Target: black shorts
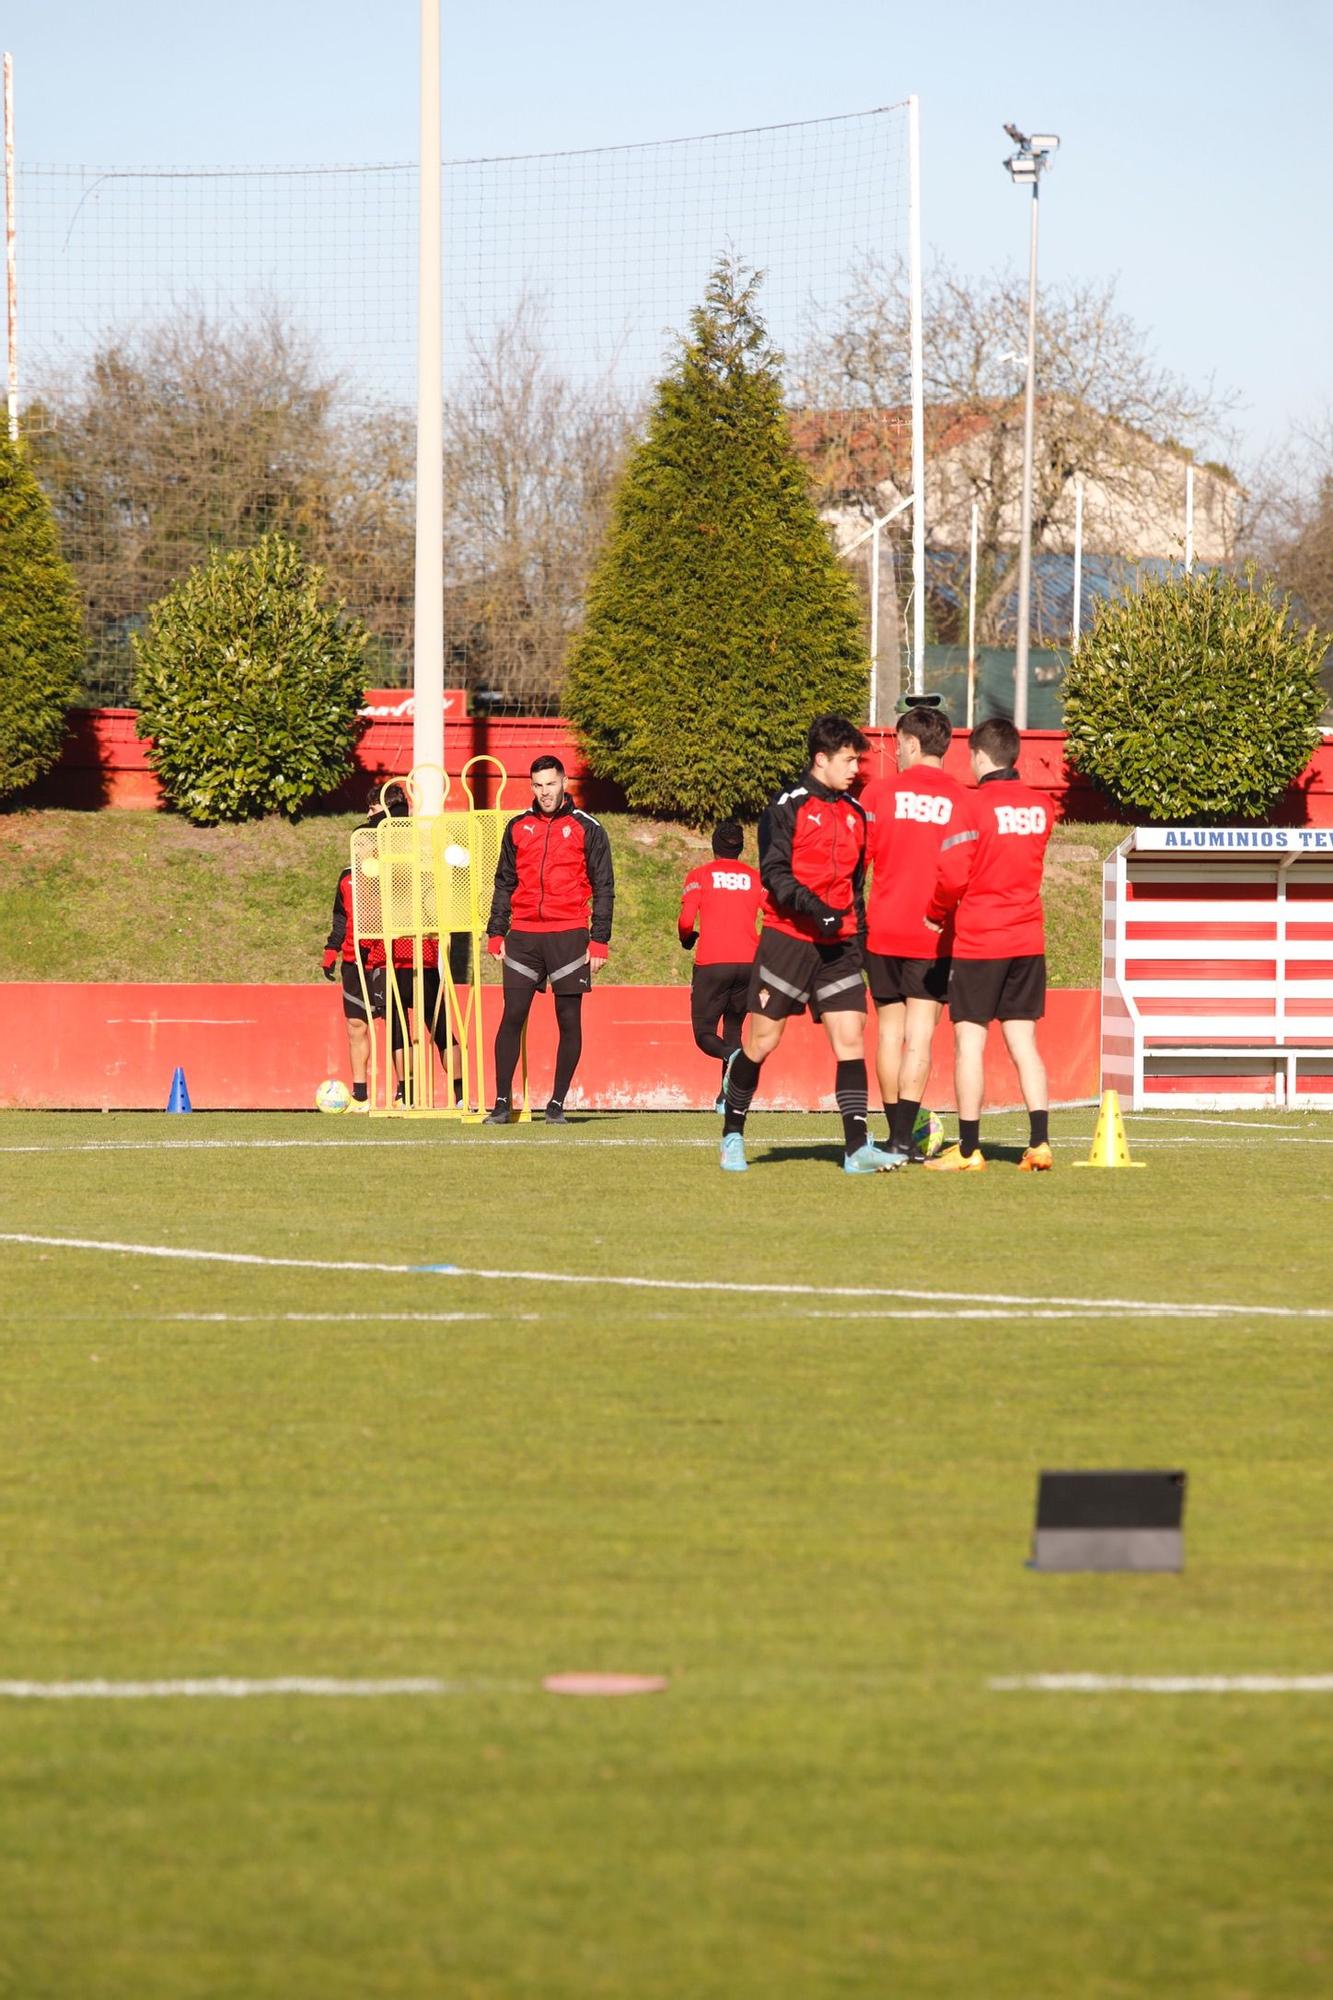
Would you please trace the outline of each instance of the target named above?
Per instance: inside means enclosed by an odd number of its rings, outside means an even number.
[[[691,984],[691,1018],[695,1025],[703,1025],[712,1030],[722,1018],[742,1019],[747,1010],[752,967],[750,963],[724,963],[694,966]]]
[[[355,962],[344,960],[342,964],[342,997],[344,1017],[348,1020],[366,1020],[366,1007],[360,972]],[[365,987],[369,995],[372,1018],[384,1019],[386,989],[385,966],[365,968]]]
[[[865,966],[870,993],[877,1006],[914,999],[943,1004],[948,990],[951,961],[948,957],[925,959],[893,956],[866,951]]]
[[[437,967],[428,964],[421,969],[421,1003],[425,1023],[412,1022],[414,1035],[421,1026],[433,1035],[442,1048],[450,1041],[448,1009],[441,993],[441,979]],[[393,979],[397,1000],[392,1009],[391,1022],[394,1048],[401,1046],[407,1016],[416,1016],[416,976],[413,966],[394,966]]]
[[[827,944],[804,940],[776,930],[766,930],[761,936],[749,983],[748,1012],[770,1019],[781,1019],[801,1014],[808,1005],[815,1021],[832,1012],[848,1011],[866,1013],[861,941],[855,937]]]
[[[988,1025],[991,1021],[1040,1020],[1045,1015],[1046,963],[1044,954],[1001,959],[985,960],[954,959],[949,987],[950,1020]]]
[[[541,992],[549,985],[553,995],[580,994],[590,990],[591,980],[588,953],[589,931],[583,928],[556,932],[534,932],[510,931],[504,939],[502,984],[505,991]]]

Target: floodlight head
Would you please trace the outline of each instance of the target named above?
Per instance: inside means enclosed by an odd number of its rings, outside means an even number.
[[[1059,148],[1060,140],[1058,135],[1042,134],[1033,136],[1028,143],[1032,151],[1037,154],[1052,154]]]
[[[1030,154],[1020,152],[1006,159],[1003,163],[1016,184],[1032,184],[1037,180],[1038,168],[1036,159]]]

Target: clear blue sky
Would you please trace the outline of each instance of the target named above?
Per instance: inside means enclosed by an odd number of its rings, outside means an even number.
[[[1325,0],[1146,0],[1020,8],[960,0],[948,8],[861,0],[820,7],[773,0],[765,7],[686,0],[654,8],[626,0],[512,0],[483,7],[444,0],[446,154],[455,157],[606,144],[834,114],[921,95],[925,245],[966,270],[1025,260],[1027,212],[1002,170],[1004,120],[1062,134],[1061,158],[1043,200],[1043,273],[1118,278],[1120,304],[1151,331],[1160,360],[1195,379],[1211,376],[1241,393],[1245,448],[1253,453],[1333,403],[1328,330],[1333,323],[1328,92],[1333,66],[1333,7]],[[188,0],[11,0],[1,31],[16,60],[19,151],[42,164],[282,164],[409,159],[416,149],[416,0],[228,0],[225,7]]]

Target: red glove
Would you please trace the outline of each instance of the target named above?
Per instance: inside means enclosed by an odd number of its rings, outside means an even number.
[[[487,940],[487,949],[490,956],[498,958],[503,957],[504,947],[504,936],[490,936]]]
[[[336,977],[336,967],[338,955],[334,947],[326,947],[322,960],[322,971],[325,978],[331,980]]]
[[[591,941],[588,948],[588,956],[591,967],[600,967],[606,964],[609,952],[609,945],[605,942]]]

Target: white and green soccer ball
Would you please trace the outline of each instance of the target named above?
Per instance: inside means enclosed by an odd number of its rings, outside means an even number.
[[[319,1085],[315,1094],[315,1106],[321,1113],[336,1114],[346,1112],[352,1100],[350,1092],[345,1084],[339,1079],[326,1079]]]
[[[923,1107],[918,1113],[914,1124],[912,1137],[915,1145],[927,1158],[932,1158],[940,1152],[944,1143],[944,1126],[937,1114]]]

